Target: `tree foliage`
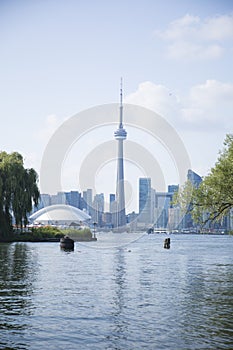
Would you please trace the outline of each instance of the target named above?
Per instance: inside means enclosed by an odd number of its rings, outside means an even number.
[[[22,227],[28,223],[27,217],[32,209],[32,204],[38,205],[39,196],[39,192],[37,184],[38,178],[36,171],[33,169],[24,169],[23,158],[19,153],[15,152],[9,154],[5,152],[0,152],[0,239],[8,236],[12,229],[12,218],[14,217],[16,225]]]
[[[224,143],[224,147],[222,151],[220,151],[219,156],[215,165],[210,171],[208,175],[204,177],[199,187],[195,188],[187,183],[184,185],[179,194],[176,201],[182,204],[181,206],[189,208],[195,221],[204,224],[209,221],[218,221],[228,214],[233,207],[233,134],[228,134],[225,139]]]

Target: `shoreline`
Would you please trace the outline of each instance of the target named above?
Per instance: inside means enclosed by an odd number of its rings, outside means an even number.
[[[0,240],[0,244],[3,243],[49,243],[47,242],[54,243],[59,243],[61,238],[59,237],[60,238],[53,237],[55,238],[41,238],[23,239],[13,239],[15,238],[9,239],[9,238],[4,240],[2,239]],[[75,238],[74,241],[77,242],[88,242],[97,241],[97,238],[87,238],[84,237],[80,238]]]

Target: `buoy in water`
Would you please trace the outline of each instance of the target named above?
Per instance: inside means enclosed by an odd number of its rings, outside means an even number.
[[[64,236],[64,237],[60,239],[60,248],[64,250],[74,250],[74,240],[67,236]]]
[[[170,238],[166,238],[164,241],[164,248],[166,249],[170,249]]]

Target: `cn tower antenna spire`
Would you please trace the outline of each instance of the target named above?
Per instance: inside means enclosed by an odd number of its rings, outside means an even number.
[[[121,76],[120,87],[120,123],[119,128],[123,128],[123,80]]]

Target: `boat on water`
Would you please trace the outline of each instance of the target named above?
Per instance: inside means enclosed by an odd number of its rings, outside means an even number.
[[[148,228],[147,231],[148,234],[153,234],[154,232],[154,228]]]
[[[146,234],[170,234],[170,231],[163,229],[165,230],[160,229],[148,228],[146,232],[148,233]]]

